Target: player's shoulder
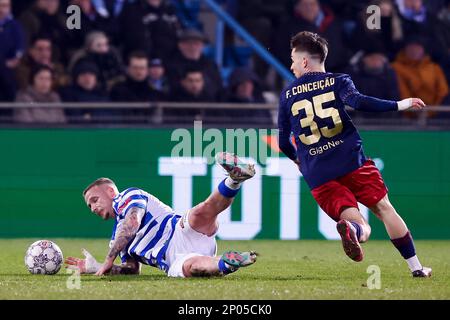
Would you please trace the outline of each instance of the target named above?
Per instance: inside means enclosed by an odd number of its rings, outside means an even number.
[[[333,73],[333,76],[337,82],[340,82],[351,81],[351,76],[349,74],[343,73]]]
[[[280,101],[282,102],[286,97],[286,92],[288,92],[293,87],[295,82],[297,81],[295,80],[291,82],[285,86],[284,87],[281,91],[280,96]]]
[[[127,197],[128,197],[139,194],[144,194],[142,193],[146,192],[141,189],[135,187],[131,187],[129,188],[128,188],[119,193],[119,194],[122,198]]]
[[[296,87],[301,83],[304,81],[303,77],[298,77],[300,78],[295,78],[294,80],[290,82],[281,90],[280,97],[280,104],[282,104],[291,96],[290,92],[292,91],[292,88]]]
[[[129,203],[133,200],[144,200],[148,197],[147,193],[143,190],[135,187],[131,187],[124,190],[114,197],[113,201],[121,206],[125,203]]]
[[[113,202],[113,206],[115,210],[119,216],[123,214],[130,206],[136,206],[145,207],[147,203],[149,195],[143,190],[135,187],[131,187],[124,190],[114,197]]]

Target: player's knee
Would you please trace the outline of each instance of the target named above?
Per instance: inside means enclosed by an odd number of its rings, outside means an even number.
[[[392,215],[390,214],[395,214],[395,210],[389,200],[386,197],[381,200],[374,206],[369,208],[380,220],[382,220],[387,216]]]
[[[196,273],[198,269],[197,262],[198,257],[194,257],[189,259],[184,262],[182,267],[183,273],[186,278],[195,276],[195,272]]]
[[[190,264],[188,272],[192,277],[199,277],[210,276],[210,271],[207,263],[201,259],[196,259]]]

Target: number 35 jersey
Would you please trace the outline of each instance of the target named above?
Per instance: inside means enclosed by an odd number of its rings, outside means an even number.
[[[312,189],[355,170],[364,164],[366,158],[363,150],[361,138],[344,106],[348,105],[356,109],[371,111],[384,111],[397,109],[396,102],[376,99],[362,95],[358,92],[349,76],[345,74],[337,74],[321,72],[306,73],[294,81],[281,93],[278,120],[280,149],[291,159],[299,158],[300,164],[300,169],[308,185]],[[297,150],[290,144],[290,133],[294,134]]]

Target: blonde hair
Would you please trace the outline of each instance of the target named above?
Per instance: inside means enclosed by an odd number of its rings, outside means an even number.
[[[86,35],[85,42],[85,48],[88,52],[89,51],[95,41],[101,38],[104,38],[108,40],[107,34],[101,31],[92,31]]]
[[[103,177],[97,179],[86,187],[83,192],[83,198],[87,192],[92,188],[95,186],[98,186],[106,184],[111,185],[116,189],[117,189],[116,184],[112,180],[108,178]]]

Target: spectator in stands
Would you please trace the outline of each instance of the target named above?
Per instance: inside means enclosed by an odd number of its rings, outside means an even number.
[[[16,102],[30,103],[30,108],[16,108],[14,111],[14,119],[16,122],[27,123],[65,123],[66,119],[63,110],[58,108],[41,108],[32,106],[33,103],[56,103],[60,102],[60,97],[56,92],[52,90],[52,69],[46,66],[39,66],[31,73],[31,86],[24,90],[19,91],[16,98]]]
[[[278,58],[288,69],[291,65],[290,56],[290,39],[296,34],[301,31],[309,31],[317,33],[326,38],[329,43],[329,51],[333,53],[328,56],[326,63],[326,69],[332,72],[337,72],[341,71],[347,66],[350,56],[350,52],[345,43],[343,25],[339,18],[335,16],[331,9],[325,6],[321,6],[318,0],[297,0],[295,4],[289,20],[282,24],[274,35],[274,53]]]
[[[259,86],[259,79],[253,71],[246,67],[237,67],[231,74],[229,78],[229,90],[227,102],[243,104],[256,103],[266,103]],[[240,123],[238,122],[257,124],[264,124],[271,125],[272,123],[271,114],[269,110],[261,109],[246,109],[244,107],[237,109],[224,109],[206,110],[205,115],[205,121],[210,122],[225,122]]]
[[[397,74],[399,84],[401,100],[411,96],[415,96],[419,97],[428,105],[440,105],[449,92],[449,88],[445,77],[441,67],[432,61],[430,56],[426,53],[427,43],[426,39],[419,37],[409,37],[402,51],[398,54],[396,59],[392,65]]]
[[[60,0],[36,0],[33,6],[27,10],[23,12],[19,19],[25,29],[27,37],[27,44],[30,44],[32,39],[39,34],[45,34],[50,38],[54,48],[54,54],[57,59],[66,62],[67,59],[66,50],[69,46],[71,42],[71,34],[66,26],[66,18],[59,10],[60,4]]]
[[[69,55],[73,54],[73,53],[84,45],[86,36],[92,31],[101,30],[101,27],[99,21],[99,16],[91,0],[71,0],[68,5],[74,5],[78,6],[81,10],[81,15],[80,19],[81,27],[80,29],[74,29],[70,30],[72,38],[70,44],[70,50]]]
[[[14,73],[25,50],[24,35],[21,25],[14,19],[11,13],[11,0],[0,0],[0,101],[14,101],[16,92],[16,83]]]
[[[51,39],[46,36],[38,35],[31,41],[31,45],[26,56],[23,57],[16,70],[16,77],[19,88],[23,89],[28,88],[31,71],[40,65],[44,65],[52,69],[54,77],[53,84],[54,89],[67,85],[69,82],[69,78],[65,71],[64,66],[58,61],[53,58],[53,48]]]
[[[165,68],[161,59],[156,58],[150,60],[149,65],[149,78],[148,80],[151,88],[161,93],[162,97],[168,95],[169,91],[169,85],[168,80],[165,73]]]
[[[246,30],[259,41],[263,47],[269,48],[272,40],[274,31],[277,30],[285,14],[285,10],[287,6],[287,0],[248,0],[244,1],[236,1],[237,8],[236,13],[237,19]],[[265,79],[269,67],[267,63],[256,55],[254,55],[254,69],[260,79]]]
[[[432,58],[438,61],[442,59],[445,54],[446,50],[450,45],[450,31],[442,21],[437,18],[436,14],[434,14],[427,9],[422,0],[396,0],[401,19],[403,33],[405,37],[417,35],[421,35],[429,40],[429,46],[428,51]]]
[[[198,103],[215,102],[214,98],[206,88],[204,75],[201,69],[194,66],[184,69],[183,74],[177,86],[173,87],[173,90],[170,95],[171,100],[175,102]],[[180,120],[184,122],[191,122],[195,120],[201,120],[205,113],[205,109],[195,108],[186,108],[180,109],[165,109],[164,112],[165,122],[170,122]]]
[[[206,90],[205,79],[204,75],[201,69],[195,67],[191,67],[184,70],[183,74],[178,85],[175,89],[171,95],[172,101],[179,102],[215,102],[214,98],[208,90]]]
[[[149,60],[145,52],[140,51],[131,53],[128,60],[127,75],[125,80],[115,85],[111,91],[111,100],[119,102],[141,102],[158,101],[163,99],[163,95],[159,91],[152,89],[149,83]]]
[[[99,88],[98,79],[99,70],[97,66],[91,62],[85,61],[76,65],[73,71],[73,83],[71,86],[61,89],[60,93],[61,97],[64,102],[105,102],[109,101],[107,93]]]
[[[61,97],[64,102],[82,102],[86,103],[93,102],[95,103],[108,102],[109,100],[108,94],[99,87],[97,78],[99,73],[98,67],[91,62],[87,61],[77,64],[73,71],[73,83],[70,87],[63,88],[60,92]],[[65,112],[70,122],[76,123],[81,122],[113,122],[121,119],[121,115],[120,111],[108,109],[66,109]]]
[[[388,58],[384,53],[384,48],[378,48],[374,46],[365,50],[363,55],[360,60],[350,67],[348,72],[351,76],[357,89],[363,94],[389,100],[400,100],[400,96],[397,77],[394,70],[390,66]]]
[[[102,90],[109,90],[114,84],[118,82],[123,74],[123,67],[121,58],[119,54],[114,48],[109,45],[109,41],[105,33],[97,31],[87,34],[85,47],[73,55],[69,69],[71,70],[79,63],[87,61],[96,64],[99,70],[98,81]]]
[[[191,69],[199,69],[203,75],[206,89],[205,89],[213,98],[213,100],[219,100],[222,89],[222,79],[218,67],[214,62],[203,56],[203,49],[207,40],[204,34],[194,29],[186,29],[179,34],[178,46],[178,50],[172,58],[166,62],[167,70],[171,88],[177,87],[181,80],[186,74],[186,70]]]
[[[159,91],[152,89],[149,83],[149,60],[147,54],[141,50],[130,54],[128,59],[128,63],[126,75],[126,79],[113,87],[110,94],[111,100],[117,102],[152,102],[165,100],[165,96]],[[139,122],[141,123],[151,121],[156,111],[155,109],[127,109],[126,116],[126,121],[131,122]]]
[[[379,47],[380,52],[387,56],[391,61],[395,56],[395,54],[398,49],[399,44],[403,39],[403,30],[402,30],[400,17],[396,8],[392,1],[393,0],[371,0],[358,15],[358,19],[352,35],[350,44],[353,50],[356,51],[363,49],[368,45],[374,44]],[[374,28],[366,23],[373,11],[367,12],[367,8],[372,5],[376,5],[379,6],[381,15],[380,20],[380,28]]]
[[[229,78],[229,93],[227,98],[227,102],[236,103],[265,103],[265,101],[261,91],[259,87],[259,80],[256,74],[250,69],[246,67],[238,67],[234,69]]]
[[[124,45],[124,52],[126,56],[133,51],[145,51],[149,57],[153,55],[165,58],[170,57],[176,48],[177,39],[176,37],[179,26],[178,20],[173,6],[162,0],[137,0],[126,4],[120,17],[120,28],[121,34],[120,38]]]
[[[102,31],[106,33],[108,37],[114,45],[118,46],[121,42],[119,30],[120,30],[119,18],[122,12],[125,5],[130,0],[90,0],[94,9],[96,13],[96,21],[97,29]]]

